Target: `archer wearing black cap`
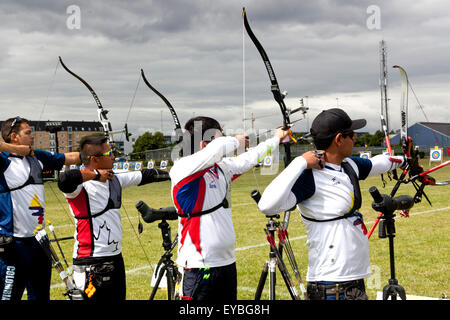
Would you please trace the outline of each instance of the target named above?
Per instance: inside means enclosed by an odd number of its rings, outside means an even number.
[[[310,132],[318,150],[309,151],[294,159],[266,188],[258,204],[259,209],[266,214],[283,212],[297,205],[306,228],[309,264],[306,278],[308,298],[314,300],[338,300],[368,299],[365,290],[364,279],[370,276],[369,253],[367,230],[364,224],[362,214],[358,211],[361,206],[361,196],[359,181],[371,176],[390,171],[403,165],[405,161],[403,157],[380,155],[367,159],[352,156],[355,136],[354,130],[362,128],[367,124],[365,119],[353,120],[342,109],[332,108],[321,112],[313,121]]]
[[[363,128],[366,124],[366,119],[351,120],[349,116],[342,109],[332,108],[321,112],[313,121],[310,131],[316,145],[319,144],[321,149],[325,149],[329,146],[336,136],[340,133],[347,136],[353,134],[355,130]]]

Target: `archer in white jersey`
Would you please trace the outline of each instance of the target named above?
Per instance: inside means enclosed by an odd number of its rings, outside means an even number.
[[[324,111],[313,121],[311,132],[317,148],[326,152],[310,151],[293,160],[289,166],[273,180],[265,190],[258,204],[259,208],[266,213],[278,213],[289,209],[297,205],[307,230],[307,241],[309,262],[307,275],[309,299],[349,298],[343,291],[352,289],[361,297],[366,298],[363,279],[370,276],[369,251],[367,232],[362,216],[358,211],[361,205],[361,194],[358,180],[363,180],[370,176],[380,174],[394,169],[404,164],[404,157],[376,156],[369,160],[351,156],[355,135],[353,131],[365,126],[366,120],[351,120],[345,112],[337,108]],[[336,284],[340,288],[336,293]]]
[[[43,183],[42,172],[47,171],[60,170],[64,164],[69,165],[79,163],[79,152],[74,152],[62,154],[32,149],[34,137],[28,120],[20,117],[8,119],[2,123],[2,138],[11,145],[2,145],[2,151],[9,151],[0,153],[0,298],[7,300],[20,300],[26,287],[28,300],[49,300],[50,294],[51,263],[46,255],[32,234],[37,226],[45,226],[45,195]],[[8,275],[8,286],[3,286],[6,282],[5,274]],[[22,152],[25,145],[29,153]]]
[[[95,261],[95,258],[108,257],[120,254],[122,250],[122,234],[121,217],[122,189],[132,186],[140,186],[153,182],[169,180],[167,172],[155,169],[145,169],[141,171],[134,171],[112,174],[111,178],[103,182],[97,179],[83,181],[83,176],[81,170],[75,169],[61,173],[59,185],[69,204],[69,208],[75,219],[76,227],[74,236],[75,240],[73,254],[74,264],[82,264],[91,261]]]
[[[74,248],[73,252],[74,274],[73,278],[78,289],[86,293],[86,297],[93,301],[118,300],[124,300],[126,296],[125,270],[122,254],[122,228],[121,219],[122,189],[132,186],[139,186],[154,182],[170,180],[168,173],[162,170],[148,169],[120,173],[116,174],[112,171],[114,157],[111,146],[107,144],[106,137],[91,136],[84,141],[81,146],[83,160],[87,170],[72,170],[62,173],[58,185],[65,196],[76,223]]]
[[[200,141],[200,150],[175,162],[170,172],[172,187],[172,198],[180,218],[178,232],[178,251],[177,264],[185,268],[184,287],[184,296],[193,299],[218,299],[222,297],[236,299],[235,254],[235,233],[232,220],[231,207],[231,182],[238,176],[255,166],[260,158],[270,150],[277,148],[281,139],[286,136],[287,132],[280,129],[275,132],[275,137],[268,139],[257,146],[235,157],[226,155],[232,154],[241,146],[245,145],[246,137],[242,135],[234,137],[229,136],[221,137],[221,128],[216,120],[206,117],[196,117],[187,122],[185,128],[191,135],[191,141]],[[211,276],[209,282],[198,289],[200,269],[210,268]],[[200,140],[193,138],[197,132],[193,125],[197,122],[201,122]]]

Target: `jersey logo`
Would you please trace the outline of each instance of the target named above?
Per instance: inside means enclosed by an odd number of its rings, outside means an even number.
[[[359,225],[360,226],[362,231],[364,235],[367,235],[368,232],[363,220],[363,216],[359,212],[355,212],[354,214],[357,218],[353,223],[353,224],[355,227]]]
[[[332,181],[332,185],[336,185],[340,184],[340,181],[338,181],[337,177],[334,176],[331,180]]]
[[[354,227],[355,226],[361,225],[360,226],[362,231],[364,235],[367,235],[368,231],[367,232],[367,228],[364,223],[362,219],[360,218],[359,218],[357,219],[353,222]]]
[[[206,175],[205,173],[204,178],[210,189],[215,189],[217,188],[216,183],[216,179],[214,179],[214,175],[215,176],[217,177],[218,180],[218,173],[217,176],[216,173],[212,171],[212,168],[209,172],[213,175],[207,174]]]
[[[31,202],[30,201],[30,205],[29,209],[33,211],[31,214],[33,216],[37,216],[38,218],[38,224],[42,224],[44,219],[44,209],[41,204],[38,198],[37,194],[35,194]]]
[[[93,235],[95,239],[95,240],[99,240],[101,235],[102,231],[107,232],[107,244],[108,246],[112,246],[112,251],[114,252],[118,250],[118,248],[119,242],[116,241],[111,239],[111,230],[107,225],[106,221],[104,221],[104,223],[100,226],[99,227],[97,236]]]

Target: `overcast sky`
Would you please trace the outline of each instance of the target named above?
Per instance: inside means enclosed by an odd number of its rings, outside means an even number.
[[[269,56],[281,89],[289,92],[285,101],[289,108],[298,108],[300,98],[308,96],[305,100],[310,109],[306,119],[296,123],[295,131],[304,131],[321,110],[339,106],[353,118],[367,118],[368,124],[364,130],[372,132],[380,128],[380,66],[379,43],[383,38],[387,45],[389,114],[391,129],[399,129],[400,74],[392,65],[402,65],[430,122],[449,122],[450,103],[450,3],[443,1],[287,0],[244,1],[224,0],[98,1],[2,0],[0,4],[0,103],[2,120],[18,115],[33,120],[97,120],[96,105],[88,90],[58,64],[58,56],[62,57],[67,66],[82,77],[93,87],[109,114],[114,130],[122,127],[129,111],[128,124],[134,138],[148,130],[163,130],[170,134],[174,125],[169,112],[162,100],[146,87],[142,80],[135,92],[143,68],[151,84],[166,96],[175,108],[183,125],[191,116],[206,115],[218,119],[226,129],[243,130],[243,117],[256,116],[255,128],[268,129],[282,124],[281,113],[271,94],[269,78],[260,56],[247,34],[243,36],[242,9],[245,5],[250,25]],[[409,96],[409,125],[426,119],[411,90]],[[251,121],[245,121],[245,129],[251,128]]]

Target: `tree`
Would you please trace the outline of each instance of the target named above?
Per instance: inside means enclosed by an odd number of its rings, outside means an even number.
[[[357,137],[355,141],[355,145],[356,147],[375,146],[381,146],[383,142],[384,138],[384,134],[379,130],[377,130],[373,135],[369,133],[366,133],[361,136]]]
[[[357,136],[356,140],[354,145],[357,147],[365,147],[369,142],[371,138],[371,134],[370,133],[366,133],[361,136]]]
[[[163,148],[168,146],[168,145],[164,136],[161,132],[155,132],[154,134],[150,132],[145,132],[144,134],[137,138],[133,146],[133,153],[142,152],[147,150],[151,150]]]
[[[384,133],[379,130],[377,130],[374,135],[372,135],[369,141],[369,146],[381,146],[383,142],[384,138]]]

